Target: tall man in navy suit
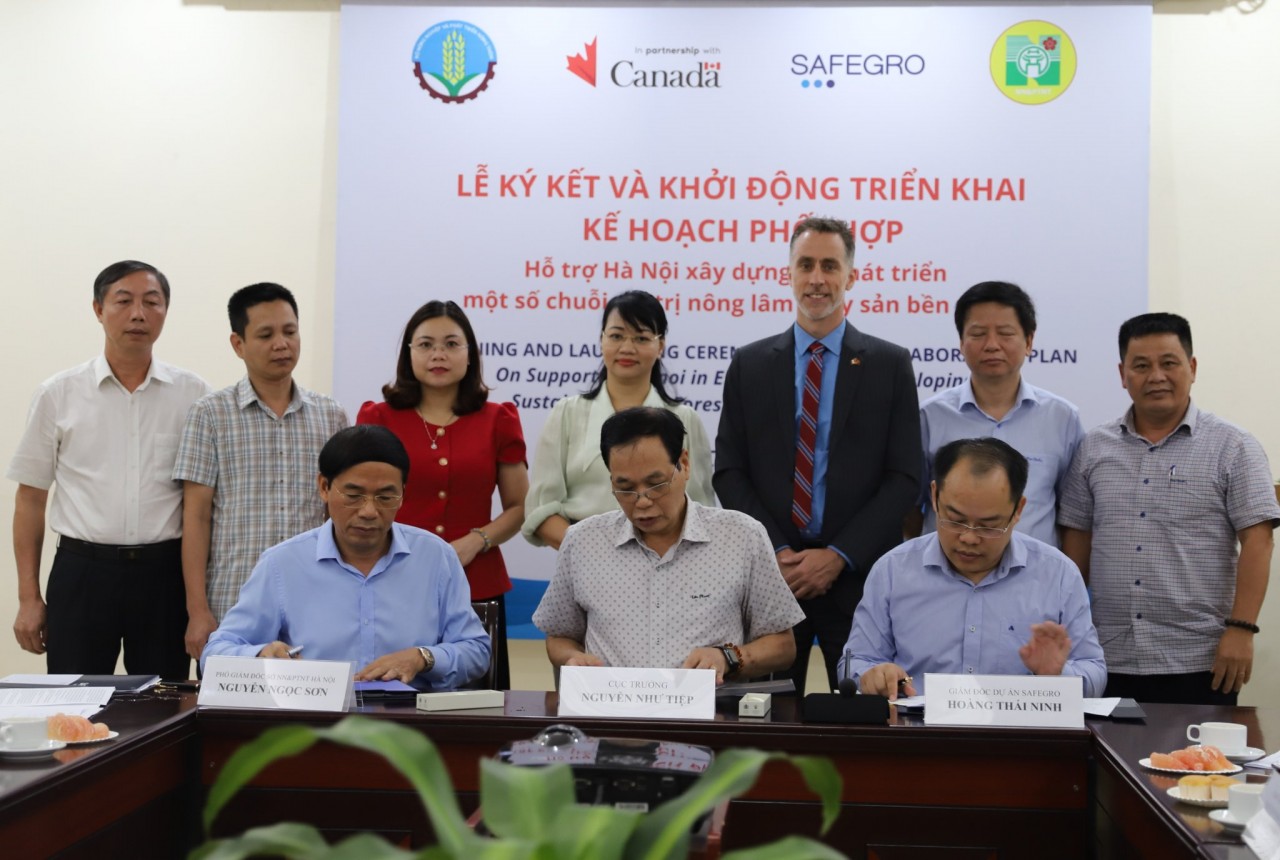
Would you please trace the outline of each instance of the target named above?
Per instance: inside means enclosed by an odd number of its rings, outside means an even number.
[[[790,272],[798,318],[791,329],[738,350],[727,371],[716,449],[714,487],[722,505],[745,512],[765,524],[785,579],[807,616],[795,629],[797,658],[789,674],[803,695],[811,644],[816,634],[832,688],[836,686],[836,669],[866,577],[877,558],[901,541],[901,518],[918,496],[922,456],[915,378],[907,350],[859,331],[845,321],[845,297],[854,280],[854,240],[846,222],[814,217],[798,223],[790,241]]]

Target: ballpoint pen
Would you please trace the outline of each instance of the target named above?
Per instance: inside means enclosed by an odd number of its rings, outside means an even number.
[[[302,652],[303,648],[302,644],[297,646],[291,647],[287,650],[287,657],[292,658],[298,656]]]

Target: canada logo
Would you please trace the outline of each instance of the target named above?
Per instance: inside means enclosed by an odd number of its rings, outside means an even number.
[[[592,86],[596,87],[597,51],[598,37],[593,39],[590,43],[584,44],[584,52],[567,57],[567,70]]]
[[[496,53],[492,41],[483,30],[468,22],[452,20],[436,24],[419,36],[413,51],[414,73],[420,85],[431,97],[447,103],[459,103],[475,98],[487,88],[495,73]]]

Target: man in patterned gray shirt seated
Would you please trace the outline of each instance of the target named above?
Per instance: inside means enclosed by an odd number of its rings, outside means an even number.
[[[610,666],[714,669],[717,681],[754,677],[789,668],[796,655],[791,628],[805,617],[778,569],[764,526],[741,512],[705,507],[688,499],[689,455],[683,447],[684,427],[677,416],[665,409],[641,407],[621,411],[604,422],[600,448],[621,510],[590,517],[570,527],[560,548],[557,570],[532,620],[547,636],[547,653],[554,666]]]

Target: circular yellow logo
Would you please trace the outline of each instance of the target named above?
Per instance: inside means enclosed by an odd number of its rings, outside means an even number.
[[[1005,30],[997,40],[990,53],[990,68],[993,81],[1004,95],[1019,104],[1034,105],[1046,103],[1058,97],[1070,86],[1076,71],[1077,60],[1074,45],[1062,28],[1046,21],[1032,20],[1019,23]]]

